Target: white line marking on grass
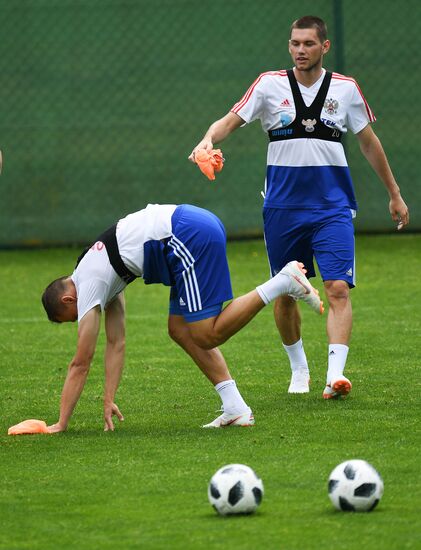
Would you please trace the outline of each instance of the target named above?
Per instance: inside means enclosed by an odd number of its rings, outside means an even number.
[[[40,317],[18,318],[6,317],[2,317],[4,318],[0,318],[0,324],[8,324],[29,323],[37,323],[43,321],[45,321],[45,318]]]
[[[0,325],[9,324],[26,324],[43,322],[44,323],[49,320],[45,317],[29,317],[23,318],[25,317],[20,318],[16,317],[0,317]],[[160,315],[157,313],[155,314],[140,314],[126,315],[126,320],[146,320],[155,318]]]

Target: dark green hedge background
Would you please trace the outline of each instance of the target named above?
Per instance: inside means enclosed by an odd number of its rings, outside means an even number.
[[[258,122],[236,132],[221,145],[227,162],[223,171],[212,184],[186,158],[211,122],[225,114],[261,72],[291,66],[287,45],[291,21],[305,14],[319,15],[327,21],[333,47],[326,59],[326,67],[356,77],[377,118],[375,129],[381,139],[412,215],[412,229],[421,229],[421,215],[417,207],[421,202],[418,163],[421,153],[418,136],[421,127],[420,98],[421,12],[418,1],[306,0],[296,3],[279,0],[214,0],[210,3],[192,0],[0,0],[1,31],[0,146],[4,155],[3,173],[0,178],[0,246],[76,243],[88,241],[118,218],[151,202],[192,203],[211,209],[221,217],[231,236],[260,234],[261,230],[261,195],[265,172],[266,140]],[[354,136],[349,136],[346,146],[360,206],[357,227],[358,231],[392,231],[386,191],[358,150]]]

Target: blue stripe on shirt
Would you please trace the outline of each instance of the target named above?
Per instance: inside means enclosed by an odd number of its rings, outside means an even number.
[[[274,208],[327,208],[348,207],[356,211],[357,205],[349,169],[347,166],[319,166],[289,167],[268,165],[267,170],[267,182],[264,206]]]

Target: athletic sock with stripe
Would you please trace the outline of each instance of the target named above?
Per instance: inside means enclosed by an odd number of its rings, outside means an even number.
[[[349,349],[349,347],[345,345],[341,344],[330,344],[329,347],[328,363],[327,380],[327,384],[330,384],[332,380],[342,377],[346,362]]]

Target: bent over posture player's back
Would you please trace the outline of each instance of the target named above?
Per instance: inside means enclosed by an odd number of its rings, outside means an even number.
[[[294,65],[290,70],[269,71],[261,74],[226,116],[212,124],[189,158],[194,163],[196,151],[203,149],[210,150],[240,126],[258,119],[269,139],[263,215],[265,239],[272,276],[293,258],[308,266],[308,277],[314,276],[313,255],[316,260],[322,277],[329,304],[327,327],[329,345],[326,385],[322,395],[326,399],[347,394],[351,389],[351,382],[344,375],[352,324],[352,313],[349,289],[355,286],[354,236],[353,221],[357,208],[351,177],[340,138],[348,129],[357,135],[361,150],[384,184],[390,196],[389,209],[393,220],[397,221],[399,230],[409,222],[408,209],[402,198],[380,142],[370,127],[375,118],[355,80],[322,68],[323,57],[330,49],[325,22],[318,17],[306,16],[292,23],[289,49]],[[305,393],[309,391],[309,369],[301,338],[301,321],[296,302],[287,296],[280,296],[275,303],[275,320],[290,360],[292,374],[289,393]]]
[[[204,427],[247,426],[254,424],[253,412],[244,401],[230,375],[224,359],[217,346],[224,342],[244,326],[268,303],[281,294],[287,293],[308,303],[313,310],[321,314],[323,310],[318,294],[307,281],[302,265],[294,261],[283,268],[278,275],[247,294],[236,299],[223,309],[223,303],[232,299],[230,276],[226,255],[226,239],[224,227],[218,218],[209,211],[189,205],[149,205],[144,209],[126,216],[96,239],[95,243],[82,254],[72,275],[56,279],[45,289],[42,300],[50,321],[59,322],[78,321],[78,340],[76,353],[70,364],[62,392],[59,421],[48,428],[51,433],[65,430],[84,386],[96,346],[100,325],[101,312],[105,311],[105,326],[106,338],[104,407],[105,429],[114,429],[112,415],[123,418],[114,400],[123,367],[125,346],[125,312],[123,291],[127,284],[140,277],[148,284],[160,283],[171,287],[168,324],[169,334],[190,356],[216,388],[222,400],[223,414]]]

